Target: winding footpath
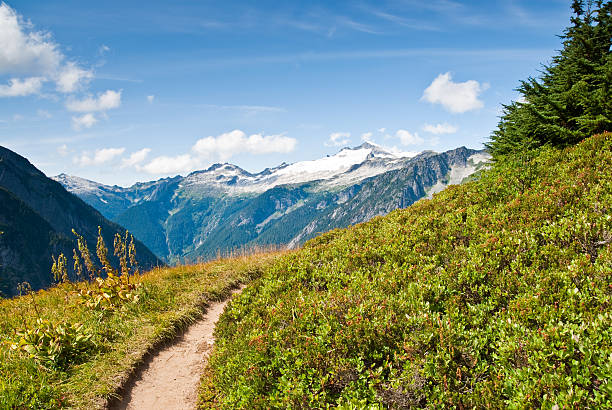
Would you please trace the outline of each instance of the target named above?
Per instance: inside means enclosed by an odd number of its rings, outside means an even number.
[[[211,304],[202,318],[191,325],[183,335],[170,345],[157,352],[144,366],[135,382],[126,388],[122,401],[115,404],[111,409],[125,409],[129,410],[146,409],[195,409],[197,401],[200,378],[214,343],[213,333],[215,325],[231,297],[224,301]],[[232,292],[232,296],[240,292],[241,288]]]

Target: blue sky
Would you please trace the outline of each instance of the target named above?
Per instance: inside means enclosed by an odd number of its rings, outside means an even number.
[[[391,0],[367,1],[103,1],[25,1],[0,2],[0,144],[22,154],[49,176],[63,172],[110,184],[125,185],[204,168],[215,162],[232,162],[252,172],[284,162],[312,159],[337,152],[343,145],[356,146],[366,139],[400,151],[447,150],[463,145],[480,149],[498,122],[501,104],[517,98],[516,88],[520,80],[537,73],[562,46],[558,36],[569,23],[570,0],[527,1]]]

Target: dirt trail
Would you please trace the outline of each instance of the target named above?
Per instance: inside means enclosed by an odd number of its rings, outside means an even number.
[[[214,342],[213,333],[215,325],[231,297],[224,301],[210,304],[204,316],[189,327],[185,333],[173,343],[153,355],[132,384],[126,388],[122,401],[114,404],[110,409],[126,409],[130,410],[143,409],[195,409],[199,384],[201,375]],[[232,295],[241,292],[241,288],[233,291]]]

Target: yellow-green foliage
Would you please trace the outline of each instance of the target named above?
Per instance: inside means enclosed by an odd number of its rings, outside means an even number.
[[[224,297],[231,287],[260,275],[265,267],[278,253],[245,256],[197,265],[158,269],[128,277],[112,271],[107,279],[98,278],[92,282],[62,283],[48,290],[31,293],[24,289],[24,296],[0,301],[0,408],[55,408],[59,407],[86,408],[100,407],[112,395],[142,358],[152,347],[173,336],[178,331],[200,316],[207,301]],[[95,269],[92,258],[82,241],[78,255],[90,273]],[[99,295],[114,295],[121,300],[100,303],[99,309],[95,308]],[[123,293],[127,283],[134,287],[136,298]],[[121,237],[127,251],[126,264],[130,259],[130,243]],[[116,290],[108,289],[112,282]],[[82,295],[95,295],[88,299]]]
[[[429,200],[421,201],[408,208],[345,230],[332,231],[308,242],[302,250],[284,257],[231,303],[216,328],[217,342],[202,389],[202,407],[241,408],[322,408],[340,406],[347,408],[403,408],[411,406],[437,408],[611,408],[612,402],[612,134],[598,135],[566,150],[542,148],[533,157],[501,161],[475,181],[449,188]]]

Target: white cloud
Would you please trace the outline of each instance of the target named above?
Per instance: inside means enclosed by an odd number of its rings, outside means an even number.
[[[150,162],[140,168],[148,173],[157,175],[166,174],[176,174],[188,172],[198,168],[200,161],[189,154],[184,154],[172,157],[164,156],[156,157]]]
[[[63,157],[67,156],[69,152],[69,150],[67,144],[64,144],[57,148],[57,150],[58,154]]]
[[[88,112],[105,111],[111,109],[118,108],[121,104],[121,90],[117,91],[107,90],[96,98],[90,96],[82,100],[71,99],[66,104],[67,110],[75,112]]]
[[[199,139],[193,147],[193,151],[201,156],[209,157],[213,156],[217,156],[223,160],[226,160],[236,154],[248,152],[255,154],[278,153],[287,153],[293,151],[298,143],[296,139],[281,135],[273,135],[265,136],[261,134],[255,134],[248,136],[242,130],[236,130],[222,134],[216,137],[211,136]]]
[[[45,74],[57,70],[63,58],[62,54],[58,49],[57,45],[50,40],[50,36],[46,33],[33,31],[27,32],[32,27],[31,23],[24,21],[13,9],[3,2],[0,6],[0,73]]]
[[[351,134],[346,132],[338,132],[330,134],[329,140],[323,145],[327,146],[344,146],[348,144],[349,143]]]
[[[373,133],[371,132],[366,132],[361,135],[361,140],[364,141],[370,141],[373,135]]]
[[[144,161],[151,150],[150,148],[144,148],[131,154],[128,158],[124,158],[122,161],[122,167],[131,167],[141,163]]]
[[[411,133],[406,130],[400,129],[396,132],[395,137],[400,139],[400,142],[404,145],[419,145],[424,143],[424,140],[416,133]]]
[[[81,154],[81,156],[75,158],[73,161],[79,165],[84,166],[101,165],[111,161],[125,152],[125,148],[104,148],[96,150],[93,156],[85,152]]]
[[[428,124],[424,124],[423,129],[425,131],[436,135],[445,134],[452,134],[457,132],[458,128],[455,126],[451,125],[447,123],[442,123],[444,124],[438,124],[434,125]]]
[[[8,85],[0,85],[0,97],[12,97],[25,96],[38,93],[42,87],[43,79],[40,77],[31,77],[23,80],[17,78],[13,78],[9,80]]]
[[[484,106],[483,102],[477,98],[481,93],[488,88],[488,84],[481,84],[475,80],[471,80],[464,82],[453,82],[451,75],[448,71],[447,73],[438,75],[430,85],[425,90],[421,99],[433,103],[439,103],[447,110],[454,113],[461,113],[481,108]]]
[[[154,102],[155,96],[153,95],[148,95],[147,98],[147,100],[150,104]]]
[[[73,62],[68,62],[62,67],[57,76],[56,81],[56,87],[58,91],[65,93],[71,93],[80,89],[93,78],[93,71],[83,69],[79,67]]]
[[[212,158],[219,159],[224,161],[235,155],[243,153],[257,154],[280,153],[287,153],[293,151],[297,144],[297,140],[283,135],[270,135],[256,134],[248,135],[239,129],[216,136],[209,136],[198,140],[193,146],[190,153],[173,156],[159,156],[142,166],[138,165],[145,158],[147,153],[138,152],[142,156],[142,160],[134,164],[136,169],[157,175],[168,174],[186,173],[200,168]],[[125,163],[136,154],[135,152]]]
[[[72,126],[74,130],[78,131],[84,128],[91,128],[94,124],[98,122],[97,118],[91,113],[88,113],[81,116],[72,116]]]
[[[66,56],[59,50],[59,46],[52,40],[50,34],[35,30],[30,22],[25,20],[3,1],[0,5],[0,74],[11,74],[17,76],[31,76],[23,80],[12,79],[13,85],[26,84],[30,86],[27,93],[19,93],[4,89],[3,96],[19,96],[39,93],[44,82],[52,81],[56,83],[56,89],[61,92],[68,93],[76,91],[84,84],[93,78],[93,71],[79,67],[75,62],[66,61]]]
[[[101,55],[102,55],[110,51],[110,47],[109,47],[106,45],[102,44],[99,48],[98,50],[98,54]]]
[[[384,128],[379,128],[378,131],[380,133],[384,133],[386,132],[386,128],[382,127]]]
[[[49,119],[53,117],[48,111],[40,109],[38,109],[37,112],[37,114],[40,118]]]

